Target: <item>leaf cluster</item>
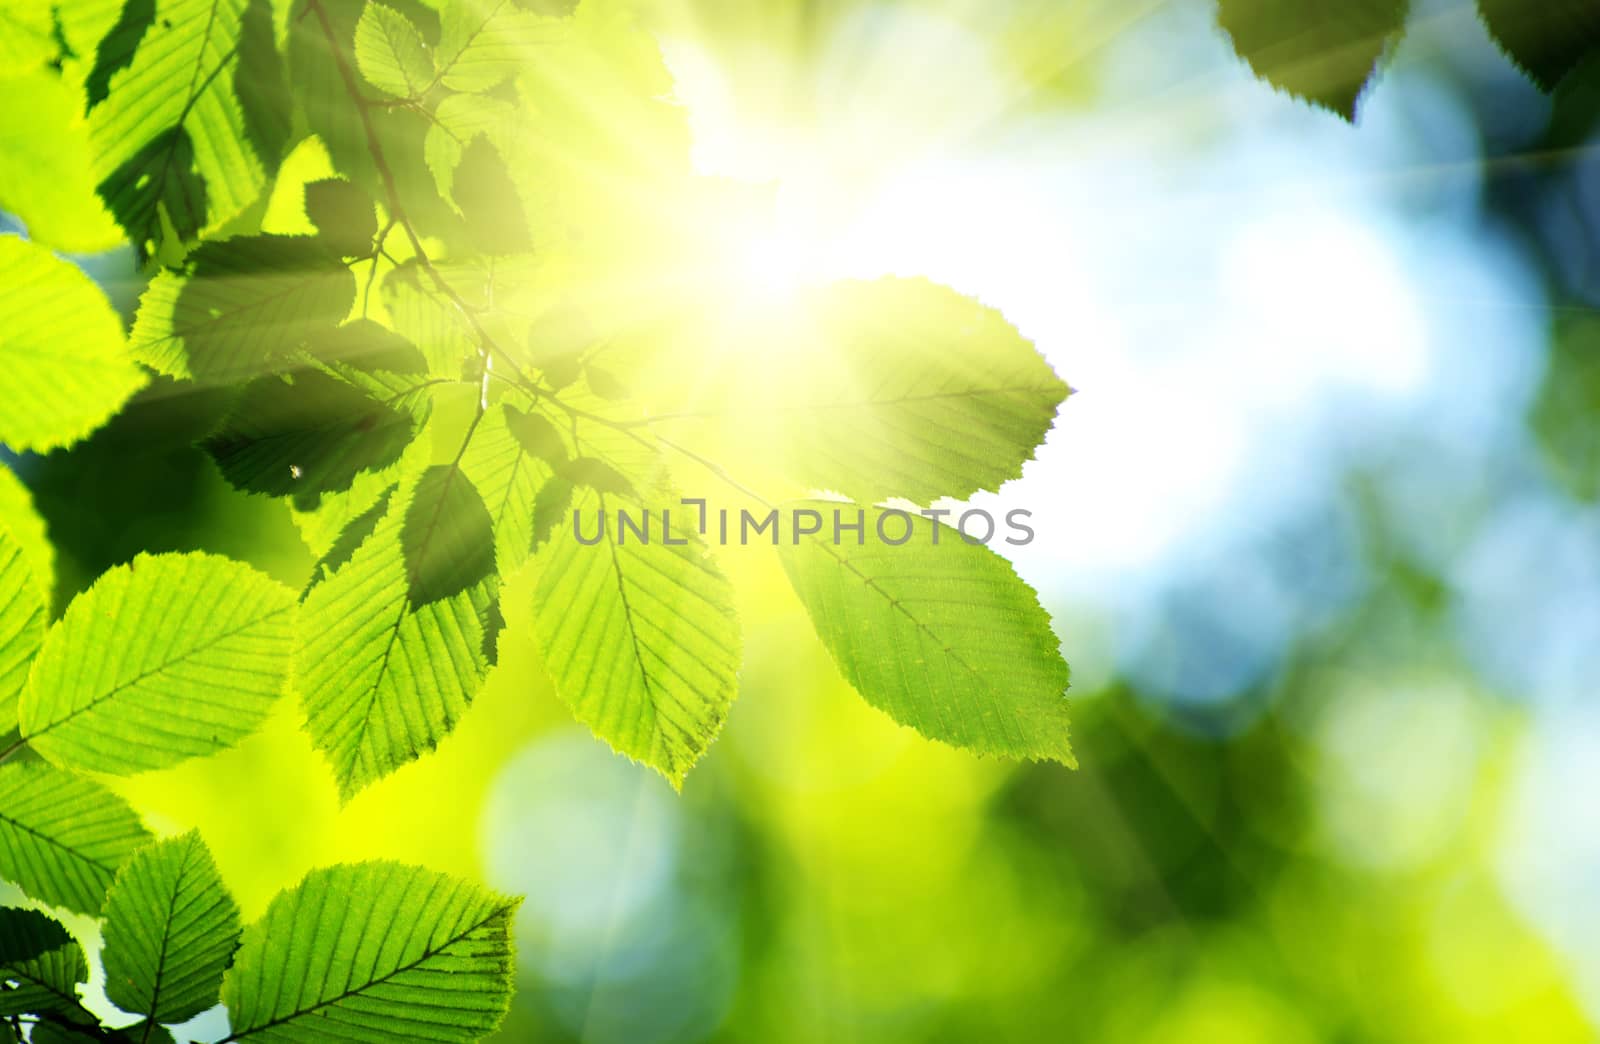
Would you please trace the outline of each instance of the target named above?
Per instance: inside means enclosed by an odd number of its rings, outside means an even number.
[[[1231,39],[1236,51],[1262,79],[1291,94],[1352,119],[1386,57],[1403,36],[1412,11],[1412,0],[1218,0],[1218,23]],[[1540,90],[1592,94],[1594,54],[1600,47],[1600,7],[1588,0],[1476,0],[1477,14],[1496,43]]]
[[[539,652],[557,693],[598,737],[679,785],[719,734],[739,687],[740,599],[683,484],[710,480],[772,522],[769,537],[818,636],[863,698],[924,735],[982,753],[1072,762],[1066,715],[1067,668],[1038,597],[998,554],[917,509],[999,487],[1032,458],[1070,389],[997,312],[924,280],[816,285],[753,323],[715,245],[719,223],[760,196],[693,173],[687,127],[658,48],[623,0],[561,5],[393,0],[135,0],[93,19],[75,5],[24,4],[25,34],[8,34],[0,69],[85,115],[59,124],[7,117],[7,134],[36,151],[74,158],[56,191],[39,184],[55,167],[0,182],[0,205],[26,220],[32,238],[0,237],[0,358],[9,372],[0,439],[11,450],[47,452],[76,443],[136,398],[220,389],[230,406],[199,444],[238,491],[286,501],[318,562],[298,590],[231,559],[200,553],[146,554],[108,571],[53,618],[48,569],[30,549],[25,509],[0,513],[0,733],[15,730],[0,763],[0,873],[37,901],[104,918],[109,997],[142,1023],[107,1030],[81,1007],[84,955],[59,923],[35,910],[0,910],[0,1014],[62,1039],[164,1039],[162,1027],[224,1002],[237,1040],[471,1040],[493,1029],[509,993],[508,901],[422,869],[375,863],[316,870],[246,929],[198,835],[152,841],[136,814],[96,778],[162,769],[243,741],[288,694],[345,801],[438,746],[470,710],[512,618]],[[59,255],[103,234],[47,220],[66,194],[135,245],[150,277],[128,332],[92,281]],[[904,516],[910,538],[893,547],[796,525],[798,517],[855,514],[868,535],[885,509]],[[618,512],[647,519],[648,539],[623,528]],[[732,475],[737,457],[774,493]]]

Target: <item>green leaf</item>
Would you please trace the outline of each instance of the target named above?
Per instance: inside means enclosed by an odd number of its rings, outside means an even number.
[[[55,57],[59,49],[55,39],[52,5],[48,0],[10,0],[0,8],[0,75],[16,71],[27,71],[41,66]]]
[[[96,193],[90,174],[90,150],[81,89],[71,86],[52,70],[43,69],[0,79],[0,151],[0,209],[15,215],[26,226],[31,242],[74,253],[91,253],[110,249],[124,240],[122,233]]]
[[[1479,13],[1496,42],[1542,90],[1550,91],[1591,52],[1600,46],[1600,6],[1591,0],[1478,0]]]
[[[104,295],[81,271],[39,246],[11,236],[0,236],[0,368],[5,371],[6,393],[0,397],[0,441],[15,451],[44,451],[75,443],[106,422],[146,381],[127,354],[121,324]]]
[[[515,75],[525,67],[538,62],[542,52],[565,39],[565,25],[562,19],[545,17],[522,10],[511,0],[488,0],[483,4],[454,4],[445,8],[441,20],[439,78],[447,86],[456,91],[479,92],[494,87]]]
[[[363,189],[342,178],[330,178],[310,182],[305,187],[305,208],[308,219],[316,226],[322,238],[334,254],[349,257],[366,257],[372,253],[378,230],[377,216],[374,201]]]
[[[101,46],[98,62],[113,69],[105,98],[88,115],[101,196],[137,246],[160,240],[164,220],[186,242],[238,215],[259,196],[278,157],[258,155],[234,74],[247,47],[253,65],[275,64],[270,35],[244,33],[248,0],[158,0],[152,20],[142,33],[112,33]]]
[[[124,860],[150,838],[130,806],[99,784],[39,762],[17,762],[0,765],[0,876],[17,884],[33,898],[95,917],[102,908],[107,888]]]
[[[0,518],[0,735],[16,725],[18,699],[25,686],[30,666],[43,642],[47,620],[47,595],[34,575],[28,556],[20,542],[13,537],[4,520]]]
[[[73,1021],[90,1021],[91,1017],[82,1008],[77,988],[88,981],[88,967],[82,948],[59,922],[36,910],[0,907],[0,1015],[59,1014]],[[9,989],[2,985],[8,980],[16,985]]]
[[[356,293],[354,276],[323,244],[314,238],[265,235],[204,243],[195,251],[190,274],[162,272],[142,296],[130,339],[138,360],[168,376],[223,381],[244,379],[286,368],[302,345],[338,325],[350,312]]]
[[[509,1006],[514,968],[510,923],[517,903],[446,875],[389,862],[372,862],[314,870],[296,887],[275,897],[262,920],[248,928],[222,991],[232,1024],[231,1040],[315,1044],[328,1042],[475,1041],[494,1031]]]
[[[44,522],[34,508],[31,494],[9,467],[0,466],[0,525],[9,529],[11,536],[22,549],[29,569],[45,594],[48,603],[53,592],[55,577],[54,551]]]
[[[480,492],[490,515],[494,537],[494,562],[502,576],[524,564],[533,545],[536,506],[539,495],[551,479],[552,471],[542,453],[560,445],[559,435],[551,445],[544,442],[545,430],[537,424],[545,419],[535,414],[525,414],[508,403],[487,413],[462,460],[462,469]],[[548,427],[548,434],[554,435],[554,427]]]
[[[424,112],[405,106],[368,107],[365,120],[355,100],[373,94],[361,77],[354,58],[356,28],[368,6],[365,0],[295,0],[289,13],[288,58],[291,84],[306,126],[325,144],[335,169],[377,198],[385,199],[392,184],[408,217],[425,234],[432,234],[449,213],[425,164],[403,160],[420,155],[431,121]],[[394,161],[381,173],[374,159],[372,140]],[[427,12],[426,6],[407,4],[412,13]]]
[[[185,1021],[216,1005],[224,972],[230,963],[241,934],[239,911],[225,888],[211,854],[196,831],[154,844],[135,853],[114,879],[106,897],[103,960],[108,998],[122,1010],[147,1016],[151,1021],[171,1024]]]
[[[428,277],[413,260],[386,274],[381,285],[381,296],[396,331],[416,346],[426,358],[430,372],[457,377],[462,372],[464,360],[475,353],[471,327],[455,306],[439,294]],[[451,284],[460,289],[460,283],[452,279]]]
[[[463,593],[491,576],[495,571],[493,524],[483,499],[458,465],[436,465],[422,474],[406,512],[401,538],[408,571],[408,596],[412,605],[419,607]]]
[[[900,539],[907,521],[913,528],[907,541],[894,545],[875,538],[880,513],[866,510],[866,544],[858,546],[853,536],[834,544],[833,511],[843,512],[846,525],[856,522],[857,505],[826,501],[801,501],[783,506],[783,513],[809,509],[823,516],[818,535],[785,537],[780,553],[789,578],[841,673],[866,700],[926,736],[981,753],[1074,762],[1068,739],[1068,667],[1036,594],[1000,555],[921,515],[883,521],[889,541]]]
[[[483,619],[490,593],[486,586],[416,606],[400,532],[417,494],[418,483],[409,482],[389,500],[388,512],[346,563],[308,591],[301,610],[297,680],[309,735],[332,766],[343,800],[435,747],[467,709],[487,669]]]
[[[961,498],[1018,477],[1051,426],[1068,389],[1041,356],[998,312],[922,279],[835,283],[801,302],[793,327],[762,352],[742,352],[725,364],[733,383],[731,407],[723,413],[724,440],[759,455],[812,489],[837,491],[865,503],[896,496],[921,504],[946,496]]]
[[[542,414],[521,411],[508,404],[503,411],[506,427],[525,452],[551,465],[561,465],[569,459],[569,453],[565,441],[553,424]]]
[[[126,1044],[173,1044],[174,1038],[168,1029],[157,1025],[146,1026],[143,1022],[119,1029],[109,1030],[86,1024],[79,1026],[70,1025],[60,1021],[44,1021],[35,1025],[32,1031],[31,1044]]]
[[[636,505],[590,489],[576,500],[579,531],[559,531],[535,556],[539,571],[535,591],[534,632],[557,692],[579,718],[617,751],[654,767],[677,787],[719,732],[735,694],[740,654],[740,633],[730,584],[693,531],[693,508],[649,512],[650,541],[642,544],[631,530],[620,530],[615,512],[626,508],[636,524],[644,514]],[[580,541],[593,539],[604,517],[604,536],[591,546]],[[671,524],[672,544],[667,544],[664,519]]]
[[[265,376],[249,383],[217,431],[201,443],[231,485],[249,492],[293,497],[302,508],[314,507],[323,493],[348,490],[358,475],[394,465],[426,420],[430,401],[425,394],[380,400],[343,381],[314,370],[300,370],[288,376]]]
[[[434,111],[424,142],[424,157],[440,195],[448,200],[453,198],[455,173],[466,148],[479,138],[484,137],[501,149],[502,155],[510,155],[506,151],[521,133],[523,121],[519,108],[504,100],[491,95],[451,94],[442,99]]]
[[[606,461],[595,457],[585,456],[558,463],[556,470],[561,477],[574,485],[584,486],[601,493],[636,500],[640,495],[630,480]]]
[[[34,750],[62,767],[123,774],[166,767],[234,745],[261,724],[285,686],[293,640],[294,595],[289,589],[242,563],[203,553],[143,555],[102,575],[89,590],[75,599],[48,633],[20,706],[22,730]]]
[[[419,97],[434,81],[433,61],[419,31],[402,13],[375,1],[368,4],[357,25],[354,38],[354,53],[361,74],[368,82],[389,94],[401,98]]]
[[[486,137],[477,137],[467,144],[453,175],[452,201],[463,216],[467,241],[475,251],[487,255],[509,255],[529,252],[533,247],[525,207],[505,162],[494,145]]]
[[[344,364],[369,373],[380,372],[402,375],[426,376],[428,369],[428,360],[411,342],[374,321],[362,318],[354,320],[314,338],[308,345],[308,351],[319,360],[330,365]]]
[[[1218,19],[1239,54],[1260,77],[1298,97],[1316,103],[1348,119],[1353,119],[1360,99],[1388,47],[1403,32],[1411,0],[1220,0]]]

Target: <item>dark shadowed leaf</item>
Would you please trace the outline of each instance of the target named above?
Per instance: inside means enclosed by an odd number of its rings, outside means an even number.
[[[522,448],[528,453],[552,465],[560,465],[567,461],[569,456],[565,441],[552,423],[541,414],[521,411],[508,404],[503,407],[507,426]]]
[[[493,521],[481,497],[461,468],[451,465],[435,465],[424,473],[407,508],[401,536],[409,582],[409,596],[413,606],[422,606],[463,592],[489,577],[495,569]]]
[[[237,488],[255,493],[293,497],[302,508],[314,507],[321,494],[346,490],[360,473],[383,469],[396,462],[427,416],[427,396],[404,396],[396,402],[382,401],[364,391],[316,370],[300,370],[288,376],[264,376],[248,384],[218,430],[201,443],[229,482]]]
[[[1260,77],[1298,97],[1316,103],[1348,119],[1353,119],[1361,96],[1391,42],[1404,30],[1410,0],[1219,0],[1218,22],[1231,38],[1236,51]]]
[[[364,257],[371,254],[378,229],[375,205],[371,197],[362,189],[342,178],[328,178],[308,183],[305,187],[305,209],[307,216],[316,227],[323,240],[335,254],[352,257]]]
[[[142,297],[130,338],[131,349],[141,362],[168,376],[223,381],[246,379],[286,368],[307,341],[334,328],[347,317],[355,298],[355,277],[323,243],[311,237],[265,235],[208,242],[196,249],[189,274],[164,272],[152,281]]]
[[[33,1013],[58,1015],[70,1022],[92,1025],[92,1018],[81,1006],[77,988],[88,980],[88,967],[81,947],[59,922],[33,909],[0,908],[0,1015],[8,1016]],[[9,989],[3,985],[7,981],[16,984]]]
[[[1495,40],[1538,86],[1548,92],[1600,44],[1600,3],[1595,0],[1478,0],[1480,14]]]

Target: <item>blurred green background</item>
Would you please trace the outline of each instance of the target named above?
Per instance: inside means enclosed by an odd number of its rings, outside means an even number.
[[[339,806],[332,778],[285,706],[267,729],[232,752],[115,784],[160,831],[200,827],[249,919],[313,865],[383,855],[474,876],[527,898],[518,921],[521,982],[503,1041],[1081,1041],[1161,1044],[1596,1040],[1600,1006],[1600,720],[1591,701],[1600,661],[1600,175],[1585,122],[1551,129],[1552,103],[1519,78],[1460,0],[1424,0],[1354,129],[1250,79],[1200,2],[661,2],[655,19],[707,173],[778,182],[809,276],[925,274],[1000,307],[1079,390],[1023,479],[978,504],[1032,510],[1038,538],[1013,556],[1052,612],[1071,663],[1079,770],[981,760],[926,741],[867,707],[841,682],[768,552],[728,549],[748,638],[741,690],[725,733],[677,796],[657,775],[609,754],[555,700],[533,650],[510,639],[474,710],[437,752]],[[57,543],[58,604],[140,550],[205,549],[247,559],[298,585],[312,564],[286,506],[235,494],[191,443],[215,421],[221,402],[159,384],[109,427],[71,451],[11,460]],[[126,311],[140,291],[130,256],[83,259]],[[192,1036],[215,1040],[222,1023],[203,1015]]]

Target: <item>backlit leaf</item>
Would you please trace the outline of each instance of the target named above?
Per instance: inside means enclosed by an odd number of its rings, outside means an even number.
[[[196,831],[148,846],[133,854],[115,878],[106,897],[103,958],[107,995],[119,1008],[164,1023],[180,1023],[216,1005],[223,975],[235,951],[241,930],[238,910],[225,888],[210,853]]]
[[[275,898],[260,921],[249,927],[222,989],[234,1040],[296,1044],[476,1041],[493,1031],[508,1010],[514,963],[509,929],[516,903],[443,874],[390,862],[370,862],[315,870],[298,885]]]
[[[0,876],[17,884],[33,898],[84,914],[99,915],[108,887],[121,864],[149,838],[133,809],[98,783],[39,762],[14,762],[0,765]]]
[[[387,513],[348,560],[308,592],[301,607],[297,680],[308,733],[330,764],[344,799],[435,747],[467,710],[487,668],[483,620],[493,593],[485,586],[420,605],[413,604],[407,557],[401,546],[401,530],[418,485],[410,480],[388,500]]]
[[[285,686],[292,646],[294,597],[289,589],[244,564],[214,555],[191,553],[141,556],[102,575],[88,591],[76,598],[50,630],[34,664],[20,710],[22,730],[34,750],[63,767],[124,774],[165,767],[233,745],[260,725]]]
[[[837,543],[833,512],[843,512],[845,524],[857,522],[860,506],[829,501],[803,501],[784,505],[783,512],[816,511],[821,518],[821,532],[801,537],[792,525],[779,543],[783,564],[818,633],[846,680],[870,703],[926,736],[982,753],[1074,763],[1068,739],[1068,669],[1038,598],[1007,561],[986,547],[966,542],[958,531],[916,514],[884,520],[888,541],[899,541],[909,524],[909,537],[899,544],[877,539],[878,510],[865,508],[865,544],[847,530]]]
[[[647,514],[635,503],[589,489],[574,500],[578,522],[554,533],[537,555],[534,632],[557,692],[578,718],[616,750],[655,768],[677,786],[718,735],[735,694],[741,642],[731,587],[696,534],[693,508],[670,507]],[[619,509],[650,531],[647,543],[617,519]]]
[[[18,700],[25,686],[32,661],[43,642],[47,620],[47,595],[34,573],[24,548],[12,535],[4,520],[0,517],[0,733],[7,732],[16,725]]]
[[[102,293],[81,271],[42,248],[13,236],[0,236],[0,367],[6,375],[6,394],[0,397],[0,442],[12,449],[44,451],[74,443],[104,424],[146,380],[128,356],[120,321]]]
[[[275,63],[271,34],[245,33],[246,0],[158,0],[152,21],[138,33],[112,33],[101,47],[98,63],[117,70],[109,75],[105,97],[89,111],[100,195],[136,244],[160,239],[164,219],[185,242],[237,215],[257,197],[278,157],[259,155],[233,75],[247,48],[268,52],[249,56],[258,65]]]
[[[371,2],[366,7],[357,25],[354,38],[354,54],[362,75],[369,83],[394,96],[403,98],[420,96],[434,81],[434,71],[432,59],[419,31],[403,14],[381,3]]]
[[[353,274],[320,242],[312,238],[268,235],[209,242],[196,249],[189,274],[162,272],[144,293],[129,341],[138,360],[167,376],[225,381],[247,378],[284,368],[304,343],[344,321],[356,296]]]
[[[32,909],[0,908],[0,1016],[49,1013],[62,1016],[73,1022],[91,1022],[91,1017],[82,1009],[77,987],[88,981],[88,966],[82,949],[61,924],[43,913]],[[16,984],[10,988],[3,986],[7,981]]]

